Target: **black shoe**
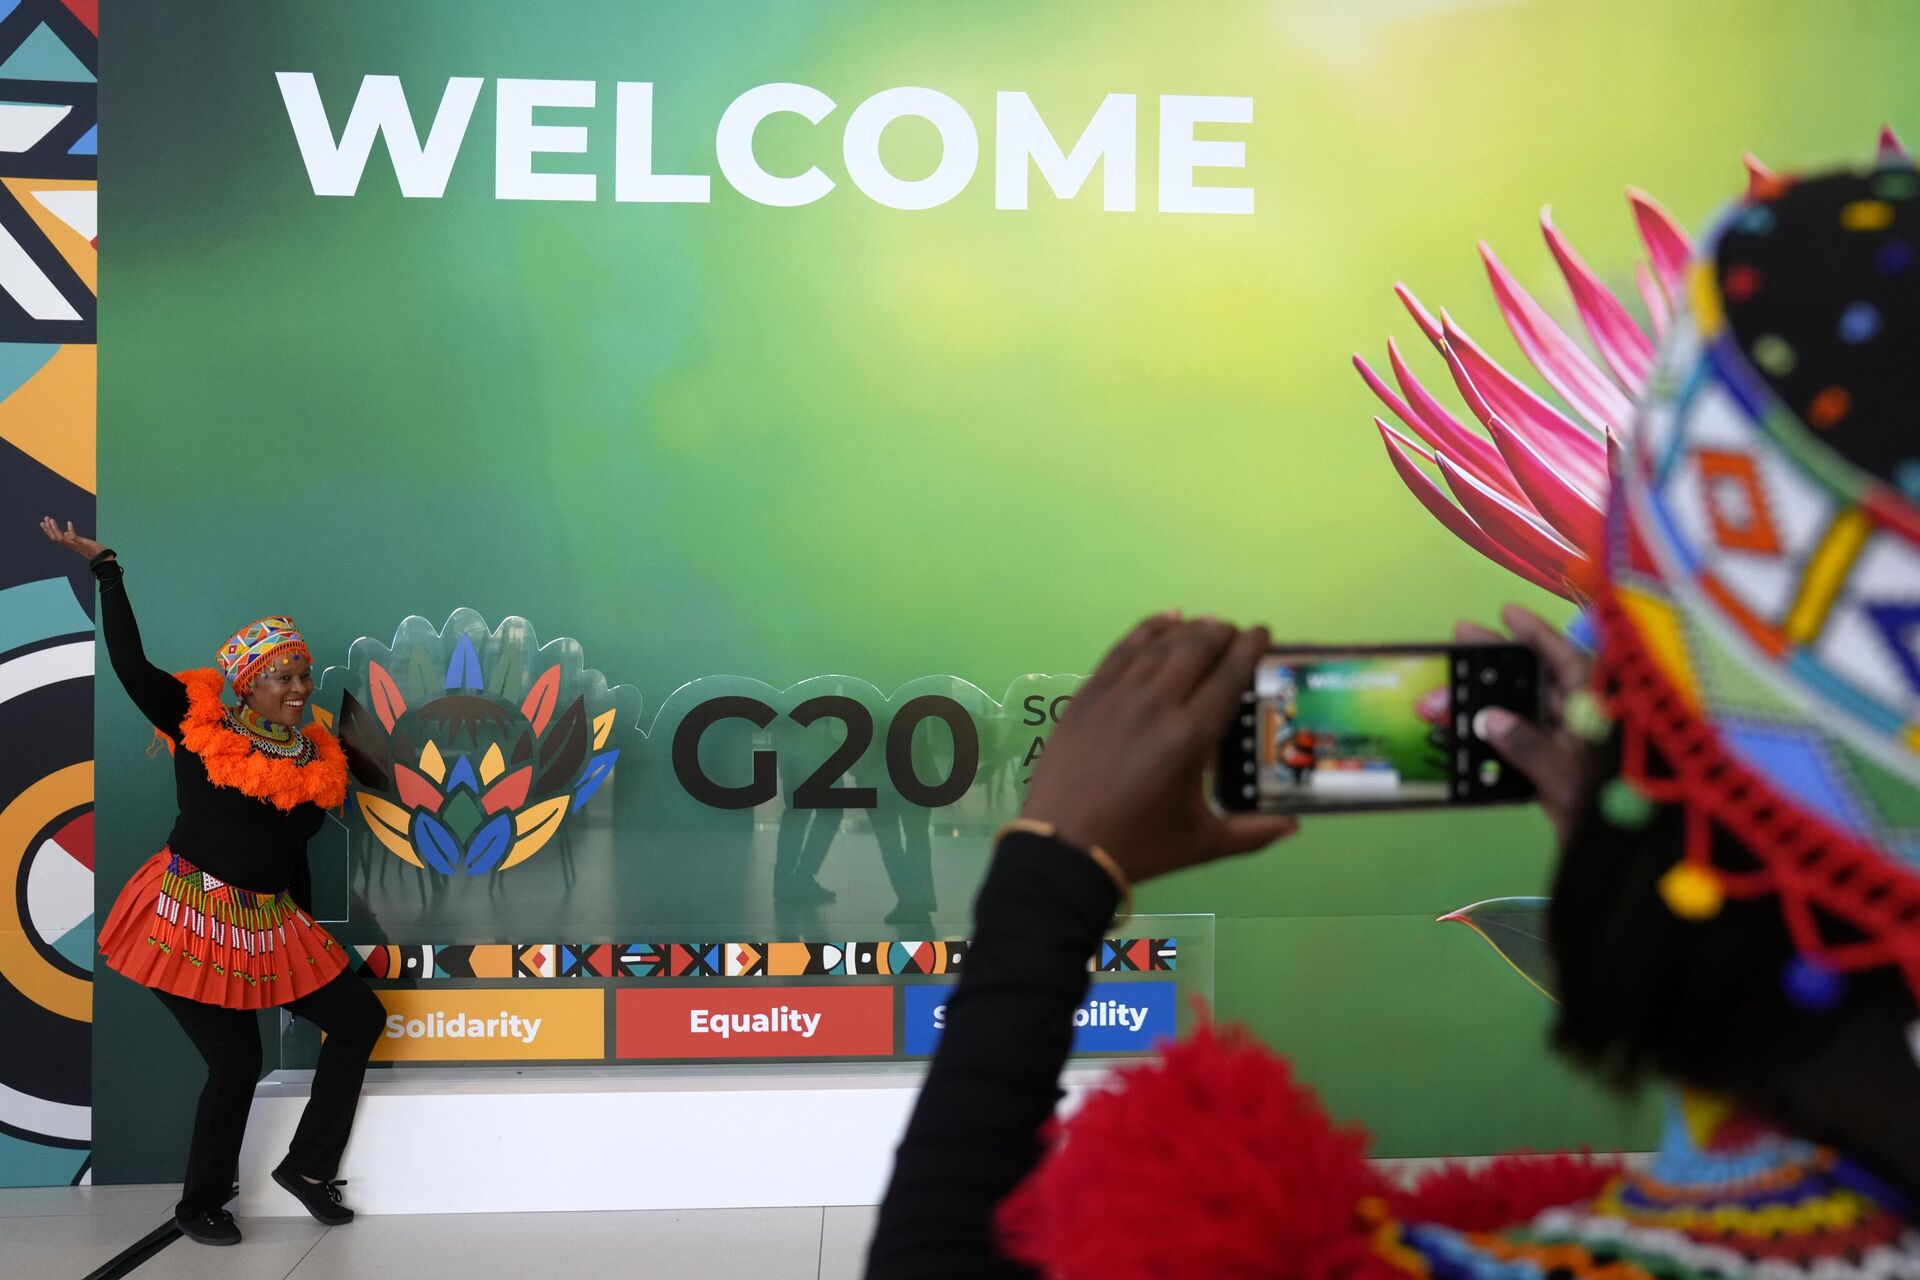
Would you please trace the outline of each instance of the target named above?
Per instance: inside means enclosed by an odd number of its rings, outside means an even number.
[[[775,903],[807,905],[819,905],[834,902],[837,895],[810,876],[803,873],[775,874],[773,889]]]
[[[182,1234],[201,1244],[211,1246],[232,1246],[241,1242],[242,1237],[232,1214],[224,1209],[213,1209],[185,1219],[176,1214],[175,1221]]]
[[[316,1221],[328,1226],[344,1225],[354,1219],[354,1211],[343,1206],[340,1188],[346,1181],[339,1179],[323,1182],[310,1182],[299,1175],[283,1169],[275,1169],[272,1173],[273,1180],[296,1198]]]

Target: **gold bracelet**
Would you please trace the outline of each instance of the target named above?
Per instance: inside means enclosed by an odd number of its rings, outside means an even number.
[[[1122,868],[1104,849],[1097,846],[1080,846],[1061,840],[1060,842],[1086,855],[1106,873],[1119,891],[1120,899],[1112,925],[1117,926],[1129,920],[1133,913],[1133,899],[1131,882]],[[997,846],[1006,835],[1018,832],[1059,840],[1057,829],[1054,824],[1039,820],[1021,818],[1009,821],[996,831],[992,842]]]

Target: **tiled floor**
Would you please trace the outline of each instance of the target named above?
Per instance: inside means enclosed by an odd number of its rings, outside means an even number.
[[[322,1280],[395,1274],[414,1280],[481,1280],[486,1277],[616,1276],[641,1280],[858,1280],[873,1220],[873,1208],[813,1208],[603,1213],[364,1217],[350,1226],[328,1230],[304,1219],[276,1218],[240,1222],[245,1238],[237,1248],[211,1249],[180,1239],[130,1274],[133,1280]],[[38,1280],[86,1276],[165,1220],[176,1192],[172,1187],[0,1190],[0,1277]]]

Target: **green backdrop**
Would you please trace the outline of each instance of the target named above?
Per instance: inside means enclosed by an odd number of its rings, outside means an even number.
[[[1881,121],[1920,129],[1911,10],[1902,4],[1634,0],[977,4],[293,3],[122,5],[105,31],[100,529],[121,550],[151,653],[176,667],[203,665],[232,626],[268,610],[295,614],[324,665],[414,613],[438,622],[460,605],[579,640],[592,667],[641,692],[644,723],[684,681],[724,673],[784,685],[838,671],[890,690],[928,673],[957,675],[996,695],[1022,673],[1084,671],[1121,627],[1149,609],[1219,612],[1306,641],[1420,640],[1531,591],[1449,541],[1390,475],[1348,354],[1417,336],[1390,291],[1403,278],[1509,358],[1473,244],[1485,236],[1542,299],[1563,299],[1533,222],[1542,201],[1604,276],[1626,282],[1637,250],[1620,188],[1643,185],[1694,228],[1738,188],[1743,147],[1781,168],[1866,155]],[[1550,1060],[1541,1044],[1550,1011],[1471,934],[1433,917],[1479,898],[1541,891],[1551,868],[1546,825],[1530,812],[1322,819],[1279,850],[1147,887],[1142,910],[1217,913],[1217,1006],[1292,1055],[1339,1115],[1364,1119],[1385,1155],[1647,1140],[1647,1114],[1603,1097]],[[451,76],[486,78],[442,197],[405,199],[379,143],[351,199],[315,196],[274,73],[312,72],[336,137],[365,75],[398,75],[423,131]],[[177,1176],[191,1091],[190,1051],[146,994],[106,976],[97,990],[96,1169],[102,1182]],[[980,171],[954,200],[924,212],[884,208],[850,182],[840,147],[853,108],[877,91],[915,84],[950,95],[979,130]],[[1069,201],[1034,179],[1029,210],[994,208],[995,93],[1022,90],[1066,142],[1110,93],[1138,94],[1138,211],[1103,211],[1099,172]],[[599,175],[595,202],[496,200],[496,76],[593,81],[597,107],[541,111],[537,123],[588,126],[585,154],[541,156],[539,169]],[[108,692],[97,704],[101,901],[165,836],[170,786],[130,705]],[[1253,188],[1251,216],[1162,213],[1157,196],[1161,94],[1251,97],[1253,122],[1198,131],[1245,144],[1245,168],[1202,171],[1200,182]],[[812,85],[839,105],[820,125],[777,115],[759,130],[758,158],[778,175],[818,166],[838,186],[817,204],[777,209],[742,198],[715,168],[714,127],[736,96],[773,81]],[[710,204],[620,203],[613,198],[616,81],[654,83],[656,169],[714,175]],[[900,177],[926,176],[941,157],[933,127],[910,119],[886,131],[880,154]],[[695,847],[661,875],[702,874]]]

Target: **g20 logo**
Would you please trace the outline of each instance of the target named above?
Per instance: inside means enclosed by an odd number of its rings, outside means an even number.
[[[623,756],[645,786],[664,784],[713,811],[742,811],[779,801],[792,810],[947,809],[956,822],[995,825],[1010,807],[1071,694],[1072,677],[1023,676],[999,703],[963,680],[931,676],[900,689],[896,700],[851,677],[818,677],[785,690],[732,676],[696,680],[670,697],[652,735],[624,734],[639,722],[640,693],[586,666],[579,643],[563,638],[541,646],[528,621],[512,616],[492,630],[474,610],[459,609],[438,630],[420,616],[403,620],[390,646],[365,637],[353,644],[347,666],[328,668],[314,703],[318,719],[336,731],[348,756],[352,785],[341,821],[396,857],[437,877],[471,877],[511,869],[567,837],[568,823],[607,789]]]
[[[563,639],[542,647],[525,619],[510,618],[494,631],[472,610],[461,609],[437,632],[424,618],[407,618],[388,647],[365,638],[353,645],[348,668],[326,672],[323,687],[345,676],[335,728],[348,758],[352,778],[345,820],[360,823],[386,849],[409,864],[445,876],[477,876],[521,864],[548,846],[609,778],[622,753],[613,740],[623,701],[639,699],[632,689],[609,688],[599,672],[585,668],[577,642]]]
[[[980,766],[980,735],[974,718],[958,701],[938,694],[911,698],[894,713],[887,727],[884,758],[888,780],[901,798],[911,805],[932,809],[956,803],[972,788]],[[777,798],[780,787],[776,750],[754,750],[750,782],[733,786],[713,780],[701,766],[700,743],[707,731],[725,720],[742,720],[763,731],[772,726],[779,712],[765,701],[747,696],[725,696],[698,703],[682,718],[672,740],[672,766],[682,789],[702,803],[721,809],[749,809]],[[847,732],[843,741],[792,790],[792,805],[799,809],[872,809],[880,804],[876,786],[841,785],[839,780],[864,758],[875,739],[874,714],[863,701],[844,695],[826,694],[805,699],[788,713],[788,719],[805,729],[826,720],[839,720]],[[912,750],[916,730],[930,719],[944,723],[952,738],[951,758],[943,778],[920,778]]]

